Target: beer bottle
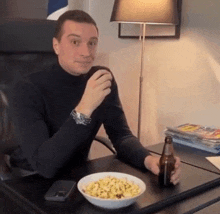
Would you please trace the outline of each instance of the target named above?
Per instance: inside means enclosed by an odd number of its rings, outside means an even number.
[[[160,171],[159,176],[159,182],[160,186],[169,186],[173,183],[170,182],[171,174],[171,172],[174,170],[175,166],[174,150],[173,147],[172,138],[171,136],[167,136],[165,139],[165,143],[163,149],[162,155],[159,162]]]

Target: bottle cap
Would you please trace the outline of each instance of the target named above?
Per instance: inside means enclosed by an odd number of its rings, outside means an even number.
[[[170,136],[166,136],[165,141],[165,142],[170,143],[172,143],[172,137]]]

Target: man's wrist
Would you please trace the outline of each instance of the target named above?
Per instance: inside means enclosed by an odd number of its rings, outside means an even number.
[[[144,164],[147,169],[149,170],[149,164],[150,160],[148,159],[151,159],[151,155],[147,155],[144,160]]]
[[[156,156],[154,156],[150,154],[151,155],[146,156],[145,161],[144,159],[144,164],[146,168],[154,174],[157,175],[159,174],[159,161],[160,157]]]
[[[86,116],[87,115],[81,114],[83,113],[78,112],[74,109],[73,109],[70,114],[75,121],[77,125],[78,124],[85,125],[85,126],[91,123],[91,118]]]
[[[77,106],[75,109],[75,111],[76,111],[84,115],[89,118],[91,117],[92,111],[88,109],[80,107],[81,106]]]

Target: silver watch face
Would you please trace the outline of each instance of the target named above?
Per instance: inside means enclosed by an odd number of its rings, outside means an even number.
[[[74,110],[71,112],[71,114],[77,125],[78,124],[86,125],[90,124],[91,120],[91,118],[87,118],[86,116],[81,113],[77,112]]]

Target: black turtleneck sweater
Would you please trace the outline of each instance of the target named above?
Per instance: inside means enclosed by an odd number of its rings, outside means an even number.
[[[91,144],[101,125],[104,124],[105,129],[117,152],[117,156],[122,160],[142,168],[144,167],[144,159],[149,153],[141,144],[135,136],[133,136],[129,128],[119,99],[117,85],[114,79],[111,92],[105,99],[99,107],[95,110],[91,116],[92,120],[91,124],[87,125],[76,124],[70,113],[78,104],[84,92],[87,81],[95,71],[101,67],[93,66],[87,74],[79,76],[73,76],[63,70],[58,64],[48,70],[31,74],[24,79],[15,84],[12,95],[10,99],[11,111],[15,127],[15,133],[20,147],[11,155],[11,163],[23,168],[35,170],[44,177],[52,177],[56,174],[69,163],[73,164],[77,164],[87,159]]]

